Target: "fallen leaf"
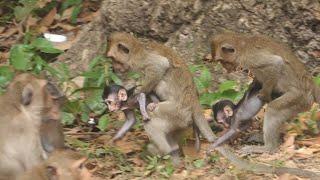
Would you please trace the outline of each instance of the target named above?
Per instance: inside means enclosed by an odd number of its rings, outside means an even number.
[[[17,27],[14,27],[7,29],[7,31],[3,32],[5,33],[0,34],[0,37],[4,37],[7,38],[19,32],[19,31]]]
[[[62,23],[58,23],[50,27],[50,29],[54,29],[58,27],[59,27],[66,31],[71,31],[78,28],[78,27],[67,24]]]
[[[302,179],[298,177],[290,174],[285,173],[285,174],[280,175],[277,179],[278,180],[300,180]]]
[[[54,21],[56,13],[57,15],[57,10],[58,9],[54,8],[40,21],[40,26],[44,26],[46,27],[50,26]]]

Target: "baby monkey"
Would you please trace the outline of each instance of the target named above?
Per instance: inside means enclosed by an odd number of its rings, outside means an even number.
[[[122,86],[113,84],[112,85],[106,86],[103,93],[102,97],[104,102],[107,106],[110,112],[122,110],[124,112],[126,117],[126,121],[119,131],[116,134],[112,139],[113,142],[119,139],[124,136],[127,131],[136,123],[136,118],[133,110],[138,107],[139,107],[144,122],[146,122],[151,119],[150,118],[146,110],[146,105],[147,99],[145,94],[141,93],[135,96],[133,96],[134,88],[127,90]],[[151,99],[152,102],[148,104],[148,110],[151,111],[154,109],[159,100],[154,94],[151,94],[147,96]]]

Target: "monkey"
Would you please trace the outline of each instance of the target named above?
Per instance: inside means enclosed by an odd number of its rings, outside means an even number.
[[[128,33],[114,32],[108,36],[108,43],[107,56],[117,63],[125,65],[131,70],[138,72],[142,72],[142,76],[138,82],[134,94],[155,92],[160,101],[152,112],[149,113],[151,119],[146,123],[144,123],[144,128],[150,139],[163,154],[170,154],[174,164],[180,163],[180,157],[179,146],[176,139],[172,138],[182,129],[184,129],[193,124],[198,128],[200,132],[211,144],[216,138],[211,129],[208,122],[202,113],[202,109],[199,101],[199,97],[192,75],[183,59],[179,56],[171,49],[163,45],[153,42],[143,44],[136,38]],[[305,177],[318,178],[319,174],[312,172],[295,168],[274,167],[261,164],[257,164],[246,161],[233,153],[229,146],[224,145],[216,148],[217,152],[218,151],[240,169],[257,172],[272,173],[289,173]]]
[[[139,94],[137,97],[132,97],[132,95],[134,88],[131,89],[127,91],[123,86],[112,84],[113,85],[105,86],[103,93],[102,98],[104,102],[107,106],[109,110],[109,111],[113,111],[122,110],[125,114],[126,118],[126,122],[125,123],[116,134],[112,139],[112,143],[113,142],[119,139],[124,136],[126,132],[130,130],[132,126],[136,123],[136,119],[133,111],[135,107],[139,106],[141,114],[142,114],[144,121],[148,121],[149,117],[146,110],[146,97],[144,93]],[[158,101],[157,97],[153,96],[150,97],[153,99],[153,102],[158,102]]]
[[[47,153],[51,153],[53,151],[57,149],[63,149],[65,148],[64,139],[63,129],[60,119],[61,121],[61,116],[60,111],[61,107],[66,99],[64,95],[52,84],[48,82],[48,90],[50,90],[49,96],[46,98],[52,98],[52,96],[54,96],[53,100],[47,100],[46,103],[40,127],[40,131],[41,143],[44,149]]]
[[[139,105],[140,110],[143,115],[145,123],[149,119],[148,115],[146,111],[146,97],[144,93],[141,93],[137,98],[131,98],[134,88],[127,90],[122,86],[113,84],[104,88],[104,91],[102,96],[104,103],[106,103],[110,111],[122,110],[125,114],[126,118],[126,122],[124,124],[112,139],[111,142],[115,142],[116,141],[125,135],[125,133],[129,131],[136,122],[136,119],[133,110],[137,105],[137,100]],[[148,104],[147,109],[152,112],[156,105],[156,104],[160,102],[157,96],[153,93],[149,93],[148,96],[151,102]],[[194,128],[195,143],[195,147],[198,152],[200,149],[200,139],[199,132]]]
[[[47,101],[52,101],[56,98],[54,94],[50,94],[52,85],[46,80],[40,79],[33,75],[28,73],[24,73],[15,76],[12,82],[8,86],[5,93],[0,96],[0,141],[0,176],[11,176],[20,174],[41,162],[48,156],[42,147],[40,137],[40,127],[43,115],[42,113],[45,112],[46,106]]]
[[[217,121],[217,123],[221,124],[225,127],[223,128],[229,128],[231,124],[231,120],[233,115],[236,110],[236,106],[237,107],[232,101],[228,100],[221,100],[219,101],[213,105],[212,104],[213,119]]]
[[[85,166],[86,159],[88,158],[76,152],[69,150],[57,150],[52,152],[49,157],[46,161],[34,167],[23,174],[16,177],[15,180],[92,180],[91,174]]]
[[[271,153],[275,152],[280,144],[280,127],[284,122],[300,113],[310,109],[313,102],[320,102],[320,90],[314,83],[311,76],[307,71],[303,64],[287,46],[266,36],[260,35],[250,35],[228,32],[214,36],[211,42],[212,58],[221,63],[225,69],[229,72],[235,71],[237,67],[242,67],[251,71],[257,81],[261,83],[262,87],[259,93],[258,98],[268,105],[265,112],[263,126],[264,142],[264,146],[247,146],[241,150],[246,153],[261,153],[266,152]],[[267,102],[265,97],[269,96],[272,91],[279,92],[281,96]],[[254,116],[255,112],[250,115]]]

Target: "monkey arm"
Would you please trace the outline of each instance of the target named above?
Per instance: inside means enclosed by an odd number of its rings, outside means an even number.
[[[126,116],[126,120],[124,124],[112,139],[113,142],[116,141],[124,136],[126,132],[128,132],[136,122],[135,114],[134,114],[133,110],[124,110],[125,116]]]
[[[150,120],[150,118],[146,110],[146,95],[144,93],[140,93],[137,97],[137,99],[139,106],[140,111],[144,121],[146,121]]]
[[[170,66],[169,60],[166,58],[162,56],[154,54],[151,54],[146,60],[146,64],[143,70],[144,75],[141,80],[139,85],[138,86],[135,90],[134,94],[144,93],[149,94],[161,80],[166,72]]]

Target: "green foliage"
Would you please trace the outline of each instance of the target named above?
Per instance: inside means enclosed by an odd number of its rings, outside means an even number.
[[[210,72],[208,68],[204,65],[193,65],[189,66],[190,71],[194,74],[194,80],[197,87],[198,91],[200,94],[200,102],[201,104],[206,106],[210,106],[216,101],[223,98],[227,98],[231,100],[236,101],[240,99],[243,95],[245,89],[238,84],[234,81],[228,80],[219,84],[218,89],[216,92],[210,92],[209,89],[211,87],[212,83],[212,77]]]
[[[19,0],[19,2],[21,5],[22,6],[17,6],[14,8],[14,12],[15,18],[19,21],[23,20],[26,17],[36,8],[37,8],[37,0]]]
[[[162,157],[160,156],[147,156],[146,159],[148,164],[146,168],[147,169],[147,173],[145,174],[150,174],[153,172],[157,172],[166,177],[167,178],[169,178],[173,173],[175,169],[174,168],[174,167],[170,161],[166,161],[170,159],[170,157],[171,156],[167,155]]]
[[[110,120],[108,119],[110,119],[108,115],[104,115],[99,118],[99,122],[97,127],[102,131],[104,131],[107,127],[109,123]]]
[[[12,65],[16,70],[27,71],[31,70],[35,73],[38,73],[45,68],[47,64],[43,57],[46,56],[41,53],[48,54],[58,54],[63,52],[59,50],[54,48],[53,47],[51,43],[45,39],[41,38],[37,38],[29,44],[18,44],[13,46],[10,51],[10,55],[9,59],[10,65]]]
[[[193,164],[196,168],[200,168],[204,166],[205,165],[205,161],[203,159],[199,159],[194,161],[193,160]]]
[[[14,75],[14,73],[12,69],[8,66],[0,66],[0,93],[3,93],[5,90],[6,85],[11,81]]]
[[[82,5],[82,0],[67,0],[62,3],[62,7],[61,10],[63,11],[70,7],[74,6],[74,8],[71,15],[71,23],[74,23],[75,25],[78,15],[80,14]]]

